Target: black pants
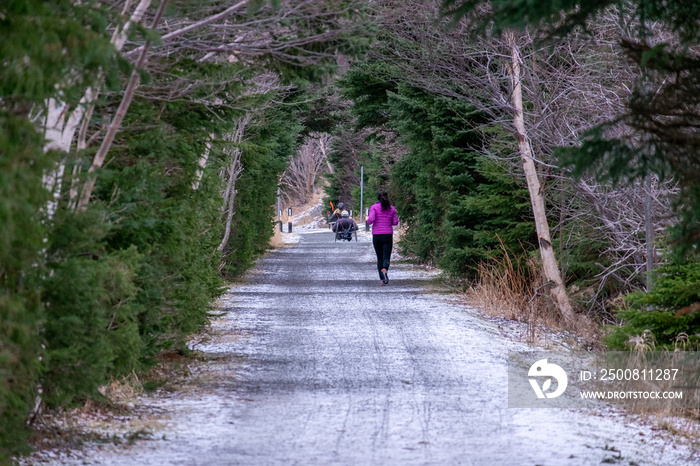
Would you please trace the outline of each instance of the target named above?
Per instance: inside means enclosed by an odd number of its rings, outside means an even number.
[[[373,236],[373,244],[377,257],[377,265],[380,279],[382,278],[381,269],[389,269],[391,255],[393,244],[393,234],[378,234]]]

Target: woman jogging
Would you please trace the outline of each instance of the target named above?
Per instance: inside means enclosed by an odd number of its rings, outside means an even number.
[[[395,208],[391,205],[386,192],[380,192],[378,196],[378,202],[371,206],[367,223],[373,226],[372,230],[373,238],[373,244],[377,257],[377,264],[380,280],[380,285],[387,285],[389,280],[388,277],[388,271],[393,244],[393,226],[398,224],[398,218]]]

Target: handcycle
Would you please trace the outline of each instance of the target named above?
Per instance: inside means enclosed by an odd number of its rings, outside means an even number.
[[[338,240],[343,241],[352,241],[353,237],[357,242],[357,230],[353,224],[349,224],[345,226],[337,223],[332,226],[337,231],[334,231],[334,241],[337,242]]]

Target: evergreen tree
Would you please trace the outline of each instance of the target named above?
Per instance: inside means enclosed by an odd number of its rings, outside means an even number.
[[[619,326],[611,326],[604,340],[612,350],[628,350],[638,348],[641,344],[654,349],[700,351],[700,314],[698,307],[700,300],[700,262],[674,261],[664,264],[654,271],[654,288],[649,292],[635,292],[626,297],[627,307],[618,311],[618,316],[625,325]]]
[[[397,134],[397,140],[409,150],[391,168],[391,182],[382,187],[390,187],[400,216],[408,226],[402,245],[405,251],[423,260],[438,263],[448,271],[458,274],[471,274],[478,262],[498,252],[501,240],[512,250],[520,251],[533,234],[527,191],[496,162],[480,155],[475,149],[487,144],[498,132],[487,133],[475,128],[482,127],[484,120],[469,104],[454,98],[433,95],[401,82],[399,74],[380,62],[355,65],[339,83],[345,94],[352,99],[358,127],[373,127],[376,136],[384,126]],[[368,167],[376,166],[368,155]],[[369,170],[368,178],[372,179],[375,170]]]
[[[292,98],[288,106],[263,110],[248,131],[247,140],[242,152],[243,173],[237,183],[236,214],[229,248],[224,251],[224,261],[227,275],[236,277],[252,265],[254,259],[267,249],[274,225],[273,221],[276,217],[275,207],[278,179],[284,170],[289,159],[298,145],[303,126],[299,122],[299,114]]]
[[[13,115],[4,108],[0,108],[0,196],[0,463],[7,461],[9,455],[21,451],[30,432],[26,422],[29,416],[37,392],[36,382],[39,375],[41,347],[40,331],[44,316],[40,284],[41,277],[45,272],[41,253],[47,228],[42,224],[40,212],[48,197],[41,185],[42,175],[48,161],[42,150],[42,140],[29,122]]]
[[[42,215],[49,196],[43,186],[43,176],[54,161],[54,154],[43,152],[44,141],[29,117],[41,109],[46,99],[55,95],[57,88],[61,88],[65,99],[75,102],[79,94],[61,86],[69,79],[90,83],[101,67],[114,63],[108,38],[99,33],[107,21],[107,10],[91,2],[24,0],[11,0],[0,3],[0,54],[3,66],[0,83],[0,463],[5,463],[10,455],[24,450],[31,427],[27,423],[36,399],[41,363],[42,329],[46,321],[41,281],[51,272],[44,266],[51,226]]]
[[[615,7],[621,12],[620,21],[633,18],[620,28],[631,32],[620,40],[620,46],[637,69],[638,76],[623,112],[617,118],[590,131],[583,139],[581,147],[569,148],[560,151],[560,157],[574,168],[574,174],[594,173],[600,180],[629,181],[642,178],[652,173],[677,180],[681,191],[676,207],[679,222],[673,233],[675,243],[681,251],[690,251],[700,245],[700,191],[697,184],[700,173],[697,151],[700,140],[697,132],[700,95],[697,91],[700,80],[700,59],[694,50],[700,41],[700,3],[690,0],[643,0],[635,1],[605,0],[586,2],[575,0],[547,0],[535,2],[524,0],[500,0],[490,2],[492,8],[478,19],[484,26],[493,24],[497,30],[535,26],[549,33],[550,37],[569,32],[578,27],[585,28],[604,8]],[[479,0],[444,0],[444,5],[447,13],[458,19],[464,16],[475,17]],[[661,29],[668,34],[661,40],[654,37]]]

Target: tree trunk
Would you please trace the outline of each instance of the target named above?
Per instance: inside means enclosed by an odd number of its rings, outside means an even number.
[[[210,133],[210,139],[207,141],[204,152],[200,157],[198,161],[198,167],[196,171],[195,178],[192,184],[192,190],[198,190],[203,176],[204,170],[207,164],[209,155],[214,137],[214,133]]]
[[[327,169],[330,174],[334,174],[334,169],[328,157],[328,148],[327,144],[328,142],[326,139],[322,138],[320,140],[320,149],[323,155],[323,159],[327,167]]]
[[[229,170],[229,177],[226,192],[227,197],[225,200],[225,205],[226,219],[224,235],[220,244],[217,248],[217,250],[222,252],[228,243],[231,231],[235,200],[237,194],[236,183],[243,170],[241,162],[241,150],[237,148],[234,149],[234,153]]]
[[[522,91],[520,75],[520,52],[513,33],[509,31],[506,35],[507,42],[510,49],[512,63],[508,68],[512,85],[513,121],[517,136],[519,149],[530,196],[537,232],[544,276],[551,298],[566,321],[573,321],[574,315],[561,275],[555,256],[551,241],[543,194],[526,131],[524,121]]]
[[[107,131],[100,147],[94,157],[88,172],[77,206],[77,210],[84,211],[88,205],[96,180],[96,175],[95,171],[103,165],[104,161],[119,128],[133,99],[135,91],[139,84],[140,80],[139,68],[143,67],[151,42],[147,41],[142,50],[137,63],[132,73],[119,106],[114,117],[108,126]],[[167,0],[162,0],[152,24],[151,29],[155,29],[162,16]]]
[[[77,128],[91,116],[94,103],[97,98],[97,91],[92,87],[88,87],[78,105],[72,111],[65,102],[54,98],[48,99],[46,103],[47,113],[44,128],[44,135],[47,142],[43,150],[58,150],[66,153],[70,152],[71,147]],[[49,220],[54,216],[61,194],[61,187],[65,166],[65,160],[59,160],[59,166],[44,178],[45,187],[52,193],[46,209]],[[128,32],[132,24],[140,22],[152,0],[141,0],[131,16],[121,29],[116,29],[110,41],[117,51],[121,50],[127,38]],[[122,14],[126,14],[130,3],[128,1]]]
[[[65,153],[69,152],[74,135],[82,120],[86,106],[92,98],[92,89],[88,88],[75,109],[71,112],[67,104],[51,97],[47,102],[47,112],[44,124],[44,135],[47,142],[44,148],[44,152],[55,150]],[[57,209],[61,194],[61,187],[66,164],[66,160],[62,157],[59,161],[57,167],[43,177],[44,186],[51,194],[46,206],[46,213],[50,222]]]
[[[240,176],[244,168],[241,161],[242,152],[239,147],[234,147],[231,155],[231,159],[229,167],[224,173],[228,173],[227,185],[223,196],[224,202],[223,211],[226,215],[226,219],[224,235],[220,244],[217,248],[217,251],[223,252],[229,240],[231,232],[234,209],[235,198],[237,194],[236,183]],[[240,143],[242,141],[245,129],[252,116],[250,113],[247,113],[238,119],[236,129],[234,133],[228,135],[228,139],[236,143]]]
[[[650,292],[653,286],[652,272],[654,267],[654,238],[652,212],[652,194],[651,196],[652,184],[651,175],[647,175],[645,182],[645,198],[644,202],[645,212],[645,229],[646,263],[646,291]]]

